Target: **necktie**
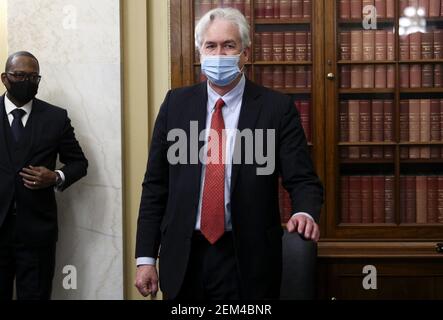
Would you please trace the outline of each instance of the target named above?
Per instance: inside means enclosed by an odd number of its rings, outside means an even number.
[[[16,142],[18,142],[23,132],[24,128],[22,121],[23,116],[27,113],[25,111],[21,109],[16,109],[11,112],[14,118],[11,125],[12,133]]]
[[[206,168],[202,201],[201,224],[201,232],[212,245],[224,234],[225,210],[225,203],[224,199],[225,189],[225,168],[223,156],[225,153],[225,139],[222,139],[223,131],[225,127],[223,118],[222,109],[225,104],[223,100],[219,99],[216,104],[214,114],[213,112],[211,123],[211,133],[208,139],[208,155],[213,161],[207,161]],[[214,134],[218,135],[214,140]],[[215,152],[219,154],[216,155],[212,154]]]

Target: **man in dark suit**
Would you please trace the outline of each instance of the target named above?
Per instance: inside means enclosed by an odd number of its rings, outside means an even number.
[[[314,171],[299,115],[289,97],[257,85],[246,79],[242,71],[250,55],[249,27],[244,17],[237,9],[214,9],[205,15],[197,25],[195,34],[196,44],[202,56],[202,69],[209,82],[169,91],[156,120],[143,187],[138,223],[136,252],[137,264],[136,286],[143,296],[155,295],[158,289],[156,258],[159,252],[161,288],[167,299],[190,299],[205,300],[228,299],[275,299],[279,297],[282,263],[282,229],[280,219],[278,197],[278,179],[280,173],[284,186],[291,196],[294,213],[287,225],[288,232],[298,232],[306,239],[317,241],[320,235],[317,223],[323,201],[323,188]],[[257,155],[257,150],[263,150],[269,156],[267,166],[276,170],[268,170],[259,158],[248,161],[248,156]],[[203,139],[195,138],[195,130],[212,129],[202,134]],[[185,162],[175,159],[176,151],[185,155]],[[252,142],[244,139],[249,131],[256,139]],[[202,157],[196,162],[191,159],[201,150]],[[185,136],[187,141],[177,141],[173,138]],[[206,160],[215,157],[224,162]]]
[[[16,281],[17,298],[27,300],[40,299],[45,300],[50,299],[55,265],[55,253],[58,234],[56,201],[54,193],[55,189],[62,191],[81,178],[86,175],[88,163],[76,138],[66,111],[35,98],[41,78],[37,59],[29,52],[17,52],[9,57],[6,64],[5,72],[1,74],[1,79],[7,90],[6,94],[0,97],[0,268],[0,300],[12,300],[14,277]],[[55,171],[57,157],[65,166]]]

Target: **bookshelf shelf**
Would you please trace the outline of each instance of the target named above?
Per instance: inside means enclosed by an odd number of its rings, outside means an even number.
[[[397,63],[402,64],[434,64],[443,63],[443,59],[421,59],[419,60],[401,60]]]
[[[389,142],[339,142],[338,145],[341,146],[395,146],[396,144],[397,143]]]
[[[349,165],[356,164],[392,164],[396,161],[393,159],[340,159],[340,163],[343,164],[351,164]]]
[[[443,163],[443,159],[401,159],[401,163],[410,164],[441,164]]]
[[[400,88],[400,93],[443,93],[443,88]]]
[[[390,60],[369,60],[365,61],[363,60],[359,61],[347,60],[341,60],[336,63],[340,65],[356,64],[360,65],[361,64],[365,65],[368,64],[396,64],[396,61]]]
[[[395,89],[379,89],[369,88],[367,89],[340,89],[339,88],[338,93],[343,94],[380,94],[395,93]]]
[[[338,19],[337,23],[340,25],[362,25],[362,18],[358,18],[360,19]],[[377,21],[377,23],[384,24],[393,24],[395,23],[395,19],[393,18],[378,18]]]
[[[431,142],[399,142],[398,145],[403,146],[426,146],[430,145],[439,146],[443,146],[443,141],[437,141],[439,142],[433,141],[429,141]]]

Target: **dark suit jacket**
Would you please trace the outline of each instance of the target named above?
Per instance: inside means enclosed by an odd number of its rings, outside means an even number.
[[[272,175],[262,176],[256,175],[257,163],[249,164],[234,164],[232,168],[231,181],[231,211],[234,242],[241,281],[242,290],[244,298],[259,299],[265,298],[280,290],[282,248],[281,239],[283,232],[280,220],[278,196],[278,178],[280,173],[283,179],[283,185],[290,192],[294,212],[308,212],[318,221],[323,198],[323,188],[318,178],[314,172],[299,114],[289,97],[257,85],[247,80],[237,129],[275,129],[276,137],[276,170]],[[174,142],[167,142],[167,134],[171,129],[181,128],[189,135],[190,121],[199,121],[199,131],[206,128],[207,83],[202,83],[189,87],[170,91],[162,105],[155,125],[143,187],[138,223],[136,257],[156,257],[161,243],[160,258],[160,283],[162,291],[172,300],[178,292],[184,277],[191,247],[191,238],[195,226],[199,199],[201,164],[187,164],[169,165],[167,158],[167,150]],[[203,147],[203,142],[199,142],[199,147]]]
[[[26,188],[19,173],[21,169],[30,165],[44,167],[55,171],[57,155],[59,159],[65,166],[60,169],[64,174],[66,179],[61,189],[65,189],[81,178],[86,175],[88,163],[76,138],[66,110],[51,105],[38,99],[34,99],[32,111],[28,120],[26,127],[29,136],[26,144],[20,154],[21,163],[14,163],[9,150],[7,138],[9,127],[5,110],[4,96],[0,96],[0,227],[3,223],[15,196],[17,208],[16,231],[20,241],[28,245],[45,245],[53,243],[57,240],[58,231],[57,224],[57,209],[54,191],[54,187],[34,191]]]

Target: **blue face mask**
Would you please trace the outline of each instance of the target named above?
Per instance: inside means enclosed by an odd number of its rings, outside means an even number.
[[[238,76],[242,71],[240,70],[238,65],[240,60],[241,53],[238,55],[228,55],[206,56],[202,56],[202,62],[201,67],[202,71],[206,76],[210,82],[218,86],[224,87],[232,83]]]

